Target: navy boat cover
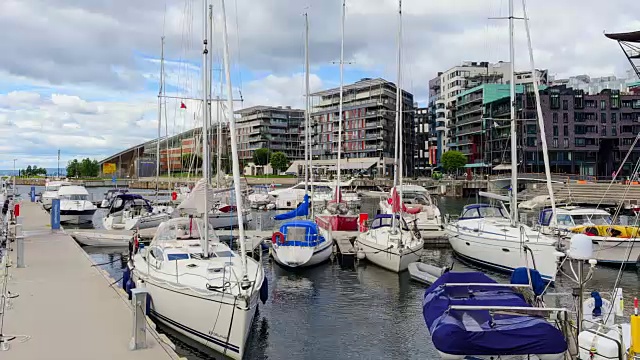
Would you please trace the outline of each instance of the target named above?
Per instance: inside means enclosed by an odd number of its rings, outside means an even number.
[[[556,354],[563,353],[568,347],[562,332],[541,317],[535,316],[511,315],[496,313],[492,317],[488,310],[471,310],[465,311],[448,309],[453,305],[480,306],[498,306],[531,307],[520,294],[507,287],[466,286],[444,287],[446,283],[497,283],[481,272],[449,272],[444,274],[426,290],[423,302],[423,315],[436,348],[443,353],[468,356],[497,355]]]

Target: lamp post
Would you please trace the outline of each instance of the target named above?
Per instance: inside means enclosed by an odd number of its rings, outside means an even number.
[[[18,159],[13,159],[13,164],[14,162],[13,169],[13,185],[12,190],[14,195],[15,195],[16,183],[16,170],[15,172],[16,164],[16,160]]]

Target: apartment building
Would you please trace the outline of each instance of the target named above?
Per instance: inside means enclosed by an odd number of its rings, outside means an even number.
[[[342,167],[346,170],[366,170],[373,169],[378,175],[391,176],[395,147],[394,141],[395,131],[396,99],[396,84],[380,78],[372,79],[366,78],[343,87],[343,159],[364,159],[353,163],[357,168]],[[338,141],[339,102],[340,92],[338,87],[311,94],[313,107],[311,114],[312,128],[312,155],[319,160],[337,159]],[[405,173],[409,175],[413,174],[414,144],[414,103],[412,94],[402,90],[403,110],[402,118],[403,126],[403,148]]]
[[[255,106],[235,112],[241,116],[236,119],[237,129],[237,139],[239,159],[244,162],[251,162],[256,149],[267,148],[275,152],[280,151],[285,153],[290,160],[303,159],[304,155],[304,122],[305,114],[303,109],[293,109],[289,106],[284,107],[260,106]]]

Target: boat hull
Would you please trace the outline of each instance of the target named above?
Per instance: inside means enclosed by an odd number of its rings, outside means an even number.
[[[326,239],[316,247],[292,246],[280,246],[274,245],[273,252],[272,252],[274,260],[280,265],[286,267],[294,268],[309,267],[321,264],[329,260],[332,252],[332,245],[330,241]],[[286,259],[291,258],[290,254],[285,254],[284,251],[290,252],[301,251],[308,251],[312,249],[312,252],[306,261],[287,261]]]
[[[70,234],[76,241],[82,245],[88,246],[107,247],[123,247],[128,246],[131,236],[127,235],[107,234],[96,232],[75,232]]]
[[[254,292],[251,298],[247,300],[227,294],[223,294],[211,292],[210,296],[204,296],[196,292],[178,287],[173,287],[163,281],[157,281],[151,278],[147,278],[142,282],[134,269],[133,275],[137,285],[146,287],[151,298],[151,302],[149,312],[152,317],[181,334],[211,349],[232,359],[242,359],[245,351],[245,344],[251,329],[251,325],[257,308],[258,300],[258,292]]]
[[[633,265],[637,264],[640,257],[640,239],[636,238],[626,238],[624,239],[608,238],[597,236],[592,237],[593,247],[593,257],[600,263],[615,265],[624,264]],[[564,239],[562,242],[565,247],[569,249],[570,239]]]
[[[95,209],[91,210],[60,210],[60,222],[70,224],[80,224],[92,222],[94,214],[96,210]]]
[[[358,244],[365,253],[368,261],[378,266],[393,272],[402,272],[407,270],[410,263],[417,262],[420,257],[420,253],[423,248],[423,244],[421,243],[413,247],[404,248],[401,252],[396,249],[388,249],[375,243],[359,238],[358,240]]]
[[[489,268],[504,272],[511,272],[518,267],[534,267],[529,253],[522,250],[521,243],[518,238],[497,234],[491,234],[466,228],[462,226],[458,227],[453,224],[448,224],[445,228],[449,241],[455,253],[464,259]],[[533,251],[536,267],[545,281],[554,281],[557,270],[557,261],[554,254],[556,250],[552,244],[532,242],[523,242]]]
[[[209,223],[213,229],[238,228],[238,216],[236,212],[230,212],[228,213],[223,213],[209,214],[208,219],[209,219]],[[251,214],[246,212],[243,217],[245,224],[251,220],[250,218]]]

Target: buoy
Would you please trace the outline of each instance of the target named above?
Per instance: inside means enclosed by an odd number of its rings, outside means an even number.
[[[172,201],[176,201],[177,199],[177,192],[173,191],[171,194]]]
[[[14,215],[15,217],[19,217],[20,215],[20,204],[18,203],[17,202],[14,206]]]
[[[364,251],[360,249],[359,249],[356,254],[356,255],[359,261],[360,260],[364,260],[366,257],[366,255]]]
[[[281,245],[285,243],[285,235],[282,233],[278,231],[277,231],[273,233],[272,238],[272,243],[280,244]]]

